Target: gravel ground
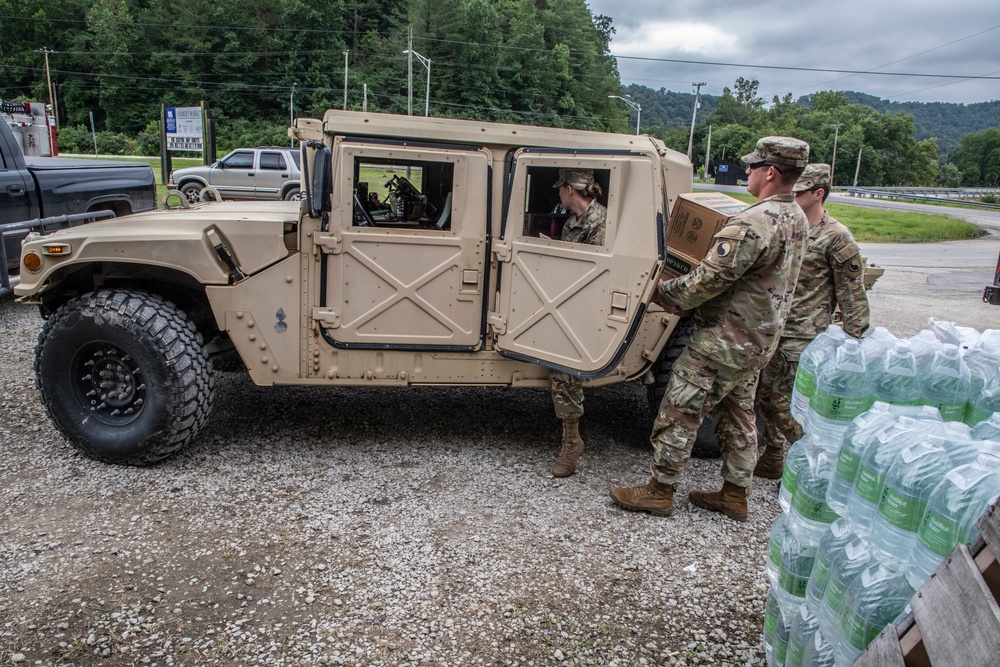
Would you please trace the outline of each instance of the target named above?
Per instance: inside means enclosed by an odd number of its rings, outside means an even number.
[[[56,434],[37,401],[31,368],[32,346],[41,321],[33,309],[0,300],[0,440],[0,665],[764,665],[759,639],[767,584],[763,568],[768,529],[778,512],[776,482],[758,481],[752,490],[750,521],[742,524],[688,505],[685,492],[694,487],[718,487],[718,461],[694,459],[681,484],[678,510],[667,520],[618,510],[607,497],[609,485],[645,482],[650,419],[642,386],[626,385],[590,391],[583,433],[588,445],[578,475],[558,481],[547,474],[559,434],[546,391],[517,389],[339,389],[257,388],[242,374],[218,372],[214,412],[200,438],[176,456],[151,468],[114,467],[81,457]],[[956,300],[951,294],[935,301],[932,278],[919,271],[888,272],[872,293],[874,321],[901,335],[913,333]],[[988,306],[976,317],[997,320]]]

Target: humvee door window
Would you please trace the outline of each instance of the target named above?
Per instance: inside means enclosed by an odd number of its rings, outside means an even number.
[[[225,168],[234,169],[253,169],[254,155],[253,151],[237,151],[224,158],[222,162]]]
[[[262,152],[260,158],[260,168],[268,170],[283,170],[287,168],[286,163],[281,153],[275,152]]]
[[[448,162],[356,158],[354,164],[354,226],[395,227],[435,230],[450,230],[452,195],[454,180],[454,163]]]
[[[574,214],[562,206],[558,188],[552,187],[558,182],[560,168],[580,168],[569,165],[554,165],[552,166],[529,166],[527,170],[527,179],[525,192],[523,236],[555,239],[560,240],[565,223]],[[602,193],[596,200],[603,206],[607,206],[611,171],[607,169],[594,169],[594,180],[600,186]]]

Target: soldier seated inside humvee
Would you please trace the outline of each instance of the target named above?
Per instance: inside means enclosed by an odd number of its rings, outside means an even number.
[[[559,196],[552,186],[558,181],[560,167],[529,167],[527,171],[527,183],[523,235],[557,240],[561,239],[562,227],[571,215],[560,203]],[[599,203],[606,207],[610,180],[610,169],[594,169],[594,179],[601,188],[602,194],[598,199]]]

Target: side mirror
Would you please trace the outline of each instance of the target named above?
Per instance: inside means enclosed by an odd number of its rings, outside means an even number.
[[[310,217],[317,218],[332,210],[332,149],[321,142],[315,142],[309,141],[303,147],[314,150],[314,156],[311,174],[308,168],[308,161],[303,159],[303,181],[307,188],[307,199]]]

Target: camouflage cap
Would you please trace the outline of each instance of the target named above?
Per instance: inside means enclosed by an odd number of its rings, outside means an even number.
[[[807,165],[809,156],[809,146],[806,142],[790,137],[771,136],[762,138],[757,143],[754,151],[740,159],[750,165],[765,163],[796,168],[802,168]]]
[[[807,166],[793,187],[793,193],[803,192],[818,187],[823,187],[829,191],[831,184],[831,169],[830,165],[822,163],[814,163]]]
[[[594,182],[594,174],[592,169],[559,169],[559,178],[552,188],[558,188],[568,184],[575,189],[583,190],[590,184]]]

